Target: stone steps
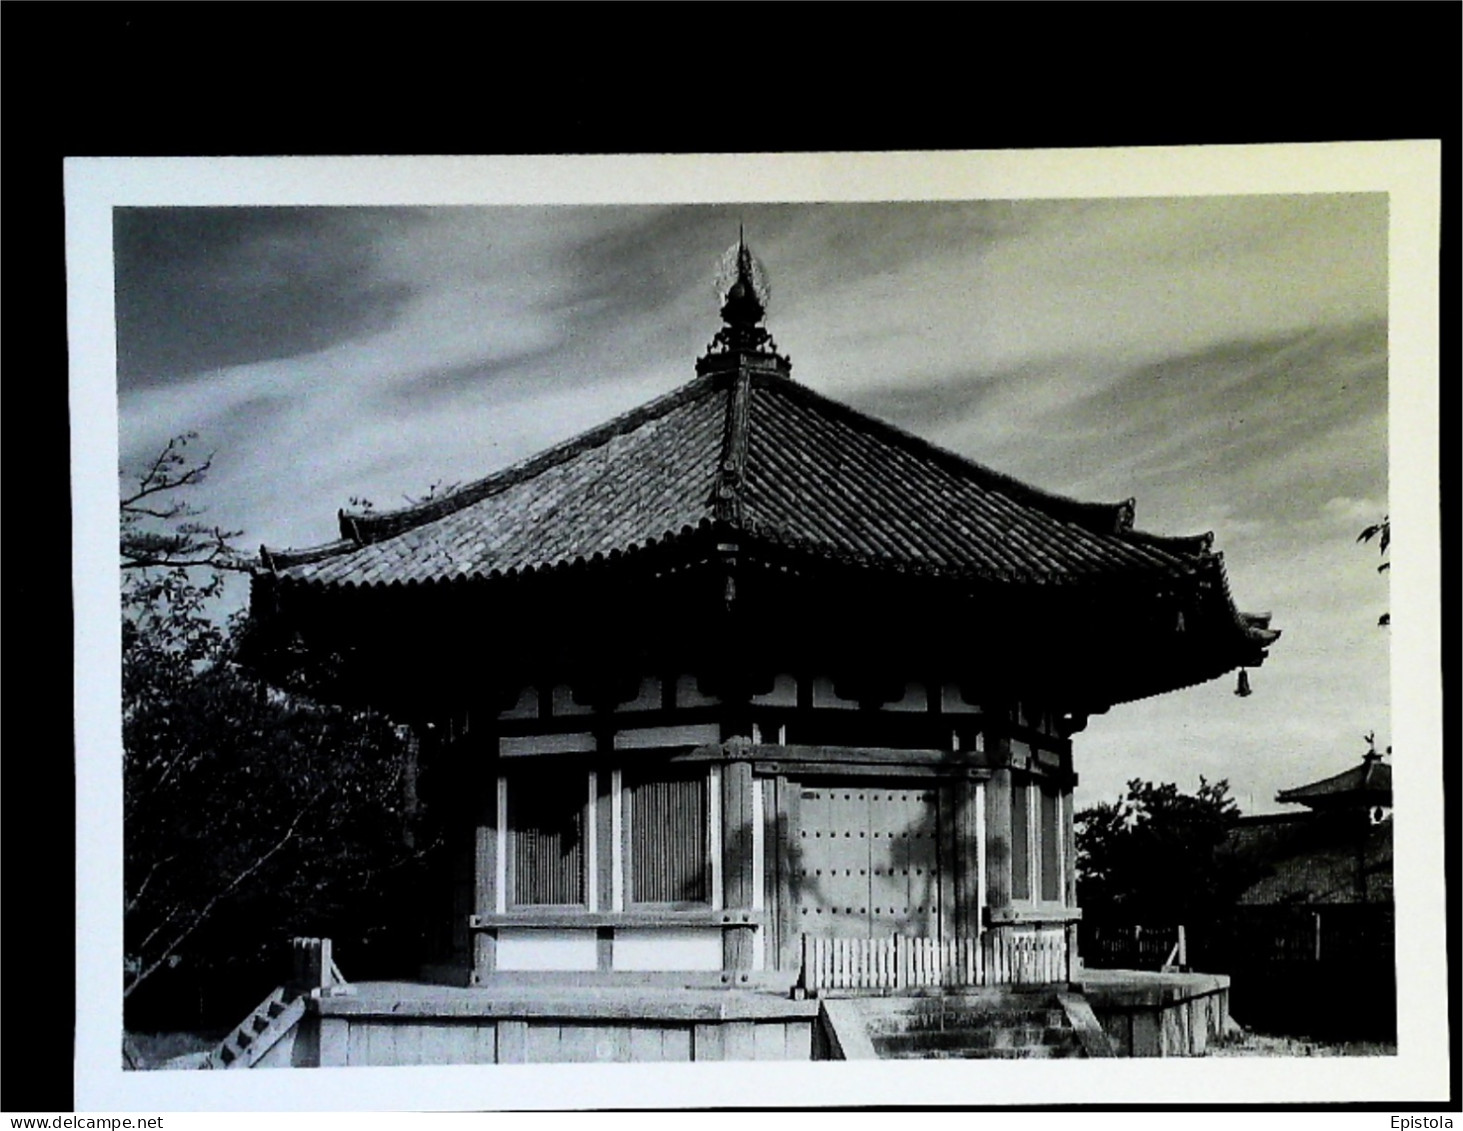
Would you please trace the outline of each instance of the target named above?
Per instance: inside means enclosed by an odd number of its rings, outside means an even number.
[[[868,1000],[858,1004],[869,1040],[880,1059],[1037,1059],[1083,1057],[1090,1055],[1060,999],[1053,994],[1030,994],[981,1000],[966,998],[950,999]]]

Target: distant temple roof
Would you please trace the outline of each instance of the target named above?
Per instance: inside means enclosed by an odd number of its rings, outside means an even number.
[[[1313,783],[1281,791],[1276,796],[1276,801],[1305,805],[1313,809],[1328,809],[1346,807],[1392,806],[1392,787],[1391,768],[1375,750],[1365,756],[1360,764],[1348,770]]]
[[[1263,866],[1263,874],[1238,900],[1242,904],[1391,902],[1392,898],[1393,818],[1385,811],[1392,806],[1391,769],[1374,748],[1353,768],[1316,782],[1278,792],[1275,800],[1307,806],[1311,812],[1289,812],[1242,818],[1231,834],[1231,846],[1240,856]]]
[[[1311,814],[1298,813],[1256,819],[1236,829],[1232,843],[1243,856],[1262,864],[1264,873],[1237,899],[1241,906],[1308,903],[1332,904],[1364,902],[1387,903],[1393,900],[1393,857],[1394,821],[1390,816],[1377,822],[1342,825],[1320,822]]]

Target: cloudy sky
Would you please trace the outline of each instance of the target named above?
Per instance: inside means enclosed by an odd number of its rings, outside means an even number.
[[[1275,811],[1274,792],[1349,767],[1364,750],[1364,731],[1389,743],[1387,578],[1356,534],[1387,513],[1387,201],[1380,193],[1056,201],[621,207],[119,209],[115,214],[119,432],[122,466],[133,469],[180,431],[196,431],[215,468],[199,499],[212,521],[245,531],[245,546],[304,547],[335,538],[335,509],[360,496],[387,509],[436,482],[470,481],[686,382],[717,325],[714,268],[742,223],[772,282],[769,328],[808,386],[1048,490],[1100,502],[1136,497],[1138,527],[1172,535],[1214,530],[1240,608],[1271,612],[1284,634],[1243,700],[1230,680],[1111,710],[1078,736],[1079,803],[1115,798],[1133,776],[1196,786],[1199,776],[1226,778],[1246,812]]]

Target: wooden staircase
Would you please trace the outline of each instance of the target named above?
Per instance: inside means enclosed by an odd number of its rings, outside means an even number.
[[[281,986],[277,988],[256,1007],[212,1052],[203,1067],[212,1069],[252,1067],[292,1029],[304,1014],[306,993],[288,999],[286,988]]]
[[[822,1004],[834,1056],[846,1059],[1028,1059],[1100,1057],[1114,1055],[1109,1041],[1081,994],[1047,991],[894,998],[852,998],[827,1000]]]
[[[277,987],[214,1049],[199,1067],[210,1069],[253,1068],[295,1028],[305,1014],[307,999],[324,995],[347,994],[353,992],[333,960],[331,940],[327,938],[297,938],[292,940],[294,976],[289,985]]]

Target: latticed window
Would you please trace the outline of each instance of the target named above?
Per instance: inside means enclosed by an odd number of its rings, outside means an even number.
[[[1048,783],[1017,779],[1012,785],[1011,830],[1012,896],[1013,900],[1061,903],[1065,901],[1061,794],[1058,788]]]
[[[1046,902],[1062,902],[1064,894],[1062,888],[1062,864],[1060,844],[1060,800],[1057,790],[1047,784],[1040,788],[1039,802],[1040,856],[1040,899]]]
[[[508,782],[508,824],[512,870],[511,882],[512,902],[518,905],[582,905],[585,901],[585,861],[584,828],[585,790],[582,776],[570,773],[553,776],[518,776]]]
[[[1030,788],[1024,780],[1015,780],[1012,784],[1011,823],[1011,895],[1014,900],[1028,900],[1032,898],[1031,868],[1032,856],[1030,808]]]
[[[648,779],[630,784],[630,900],[639,903],[700,903],[708,901],[708,874],[707,777],[699,776],[668,780]]]

